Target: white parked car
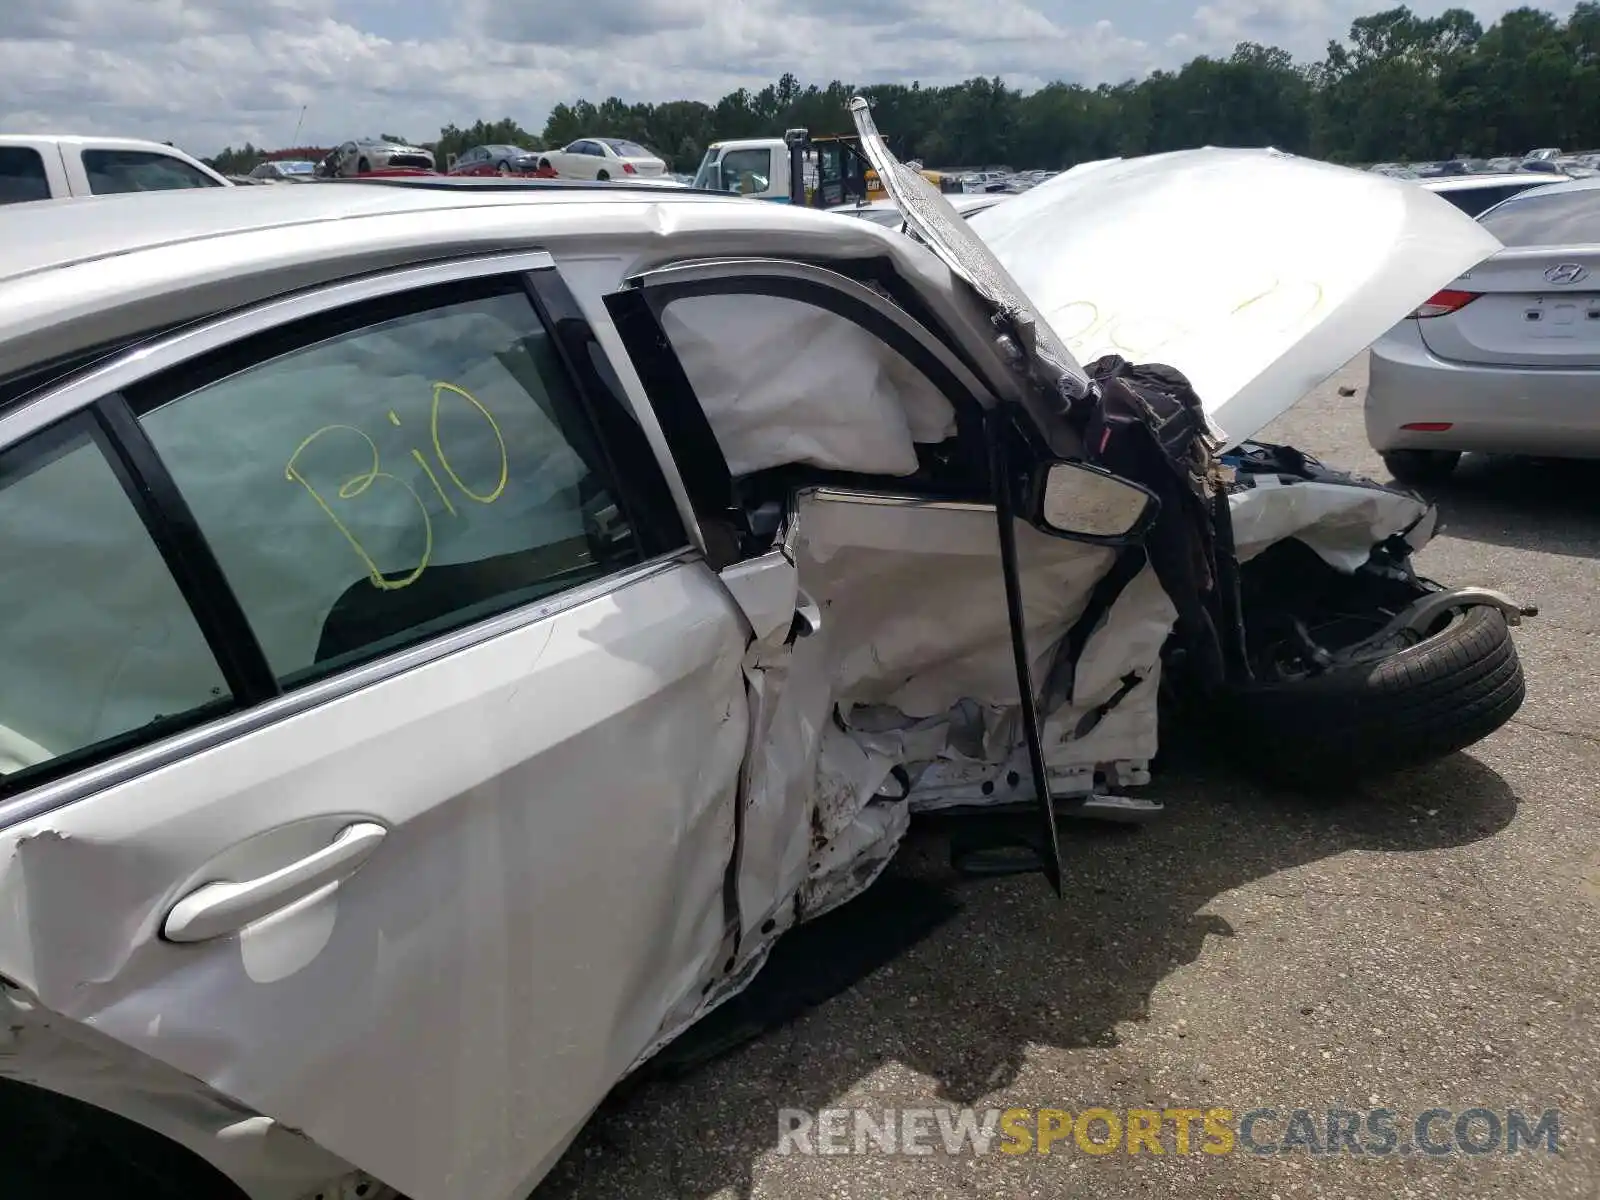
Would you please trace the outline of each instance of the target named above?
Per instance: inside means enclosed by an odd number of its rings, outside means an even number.
[[[753,978],[784,931],[857,896],[891,859],[915,810],[1019,807],[1036,815],[1026,851],[1060,887],[1059,811],[1149,819],[1160,806],[1139,797],[1166,722],[1200,718],[1244,768],[1342,777],[1436,759],[1499,727],[1524,695],[1505,597],[1421,581],[1407,563],[1434,528],[1428,504],[1246,438],[1420,300],[1495,249],[1483,229],[1415,187],[1265,152],[1204,150],[1109,165],[1014,196],[967,221],[885,152],[858,101],[865,147],[921,240],[801,208],[675,190],[426,178],[245,189],[177,204],[144,198],[0,210],[0,920],[7,1176],[67,1195],[89,1162],[114,1195],[510,1200],[526,1196],[616,1082]],[[1171,372],[1082,357],[1163,337],[1160,358],[1187,371],[1205,401]]]
[[[629,177],[659,177],[666,173],[665,161],[642,145],[625,139],[609,138],[587,138],[577,140],[558,150],[546,151],[542,155],[562,178],[596,180],[623,179]]]
[[[1505,248],[1452,281],[1372,345],[1365,413],[1368,438],[1398,480],[1420,483],[1449,476],[1464,451],[1561,457],[1600,457],[1600,198],[1600,180],[1578,180],[1526,189],[1484,212],[1478,220]]]

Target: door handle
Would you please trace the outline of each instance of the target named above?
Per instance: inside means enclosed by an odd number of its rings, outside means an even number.
[[[232,933],[354,872],[373,852],[386,835],[386,829],[377,823],[362,821],[347,826],[327,846],[287,866],[257,878],[235,882],[210,882],[181,898],[169,912],[163,926],[163,936],[171,942],[199,942]]]

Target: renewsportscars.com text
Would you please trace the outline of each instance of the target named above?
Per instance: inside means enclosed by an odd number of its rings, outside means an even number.
[[[842,1108],[778,1111],[779,1154],[864,1155],[998,1154],[1175,1155],[1421,1155],[1430,1157],[1560,1153],[1560,1113],[1555,1108],[1532,1113],[1516,1108],[1431,1108],[1410,1115],[1393,1109],[1214,1107],[1200,1108],[987,1108]]]

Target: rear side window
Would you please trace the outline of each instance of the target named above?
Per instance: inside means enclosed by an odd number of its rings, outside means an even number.
[[[625,158],[649,158],[654,157],[653,153],[643,146],[634,142],[619,140],[612,140],[607,143],[618,156]]]
[[[0,453],[0,731],[0,794],[53,767],[173,731],[231,707],[230,690],[187,604],[87,418],[77,418]]]
[[[40,200],[52,198],[42,158],[36,150],[25,147],[0,147],[0,205]]]
[[[82,157],[92,193],[107,194],[223,186],[219,182],[177,158],[153,152],[126,150],[83,150]]]
[[[288,688],[512,608],[532,604],[640,561],[640,549],[613,489],[609,469],[557,351],[526,294],[516,282],[451,286],[356,311],[312,319],[248,350],[252,364],[194,386],[168,381],[162,392],[131,397],[152,442],[182,492],[279,681]]]
[[[1600,189],[1582,189],[1537,195],[1515,196],[1482,217],[1482,224],[1508,247],[1537,246],[1555,246],[1600,243]]]

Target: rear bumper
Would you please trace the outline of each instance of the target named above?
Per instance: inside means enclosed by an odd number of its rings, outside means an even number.
[[[1363,408],[1369,443],[1380,452],[1395,449],[1430,449],[1581,458],[1600,458],[1600,371],[1494,367],[1448,362],[1433,355],[1422,342],[1416,321],[1404,320],[1371,347],[1369,383]],[[1412,423],[1446,423],[1448,430],[1424,431],[1403,428]]]

